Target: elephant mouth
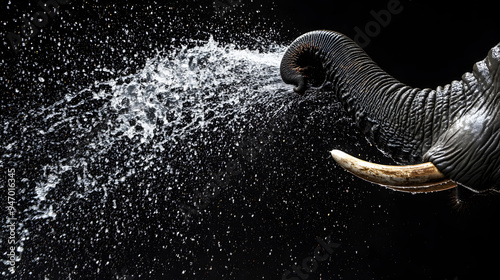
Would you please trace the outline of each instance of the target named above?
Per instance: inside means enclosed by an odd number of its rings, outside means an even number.
[[[454,188],[458,185],[450,180],[436,168],[433,164],[429,162],[415,165],[397,166],[384,165],[376,164],[364,161],[349,155],[339,150],[334,150],[330,152],[337,163],[346,170],[359,177],[367,181],[380,185],[385,186],[393,190],[398,191],[412,193],[435,192]]]

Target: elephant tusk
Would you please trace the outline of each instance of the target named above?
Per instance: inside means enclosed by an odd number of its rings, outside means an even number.
[[[456,187],[456,184],[450,180],[436,168],[433,164],[429,162],[416,165],[398,166],[381,165],[367,162],[356,158],[338,150],[332,150],[330,153],[338,164],[348,171],[361,178],[370,182],[385,186],[397,191],[410,192],[412,193],[440,191]]]
[[[439,184],[424,186],[417,187],[413,187],[405,186],[407,187],[402,187],[386,186],[389,188],[395,191],[405,192],[410,193],[424,193],[442,191],[450,189],[457,187],[457,184],[450,180],[448,180],[443,183]]]

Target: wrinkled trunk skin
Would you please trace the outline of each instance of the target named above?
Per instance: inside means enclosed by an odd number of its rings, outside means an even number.
[[[330,31],[314,31],[298,37],[291,45],[284,56],[281,65],[281,74],[284,81],[297,86],[294,90],[302,94],[309,86],[319,86],[329,83],[338,99],[367,137],[382,151],[401,163],[419,163],[425,161],[430,161],[451,179],[474,190],[482,190],[495,187],[499,179],[499,129],[500,123],[499,112],[499,53],[500,45],[493,49],[485,60],[476,64],[473,72],[464,74],[461,81],[454,81],[450,84],[433,90],[413,88],[401,83],[381,69],[351,40],[342,34]],[[492,174],[485,177],[486,171]]]

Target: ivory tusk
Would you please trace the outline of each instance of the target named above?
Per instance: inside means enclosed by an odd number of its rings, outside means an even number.
[[[457,187],[457,184],[450,180],[440,184],[426,186],[414,187],[402,187],[386,186],[389,188],[395,191],[405,192],[410,193],[424,193],[441,191],[451,189]]]
[[[394,190],[409,192],[428,192],[444,190],[456,187],[456,184],[450,180],[436,168],[433,164],[429,162],[416,165],[396,166],[383,165],[371,163],[358,159],[338,150],[332,150],[330,153],[338,164],[348,171],[361,178],[370,182],[386,186]]]

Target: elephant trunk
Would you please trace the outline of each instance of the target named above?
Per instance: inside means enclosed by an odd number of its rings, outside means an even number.
[[[294,91],[302,95],[309,85],[319,86],[324,81],[326,72],[325,63],[323,54],[328,53],[327,47],[330,46],[331,41],[329,37],[319,33],[315,36],[313,33],[309,33],[300,37],[292,43],[283,57],[280,68],[280,73],[282,78],[285,83],[296,85]]]
[[[343,104],[347,112],[351,115],[362,131],[380,150],[392,156],[395,161],[402,162],[417,163],[423,161],[423,156],[442,132],[447,129],[451,122],[462,114],[464,110],[458,110],[459,105],[474,97],[464,95],[464,87],[462,82],[454,82],[450,85],[434,90],[412,88],[400,82],[384,71],[370,59],[366,53],[354,42],[342,34],[331,31],[314,31],[302,35],[293,42],[283,57],[280,70],[284,81],[296,85],[295,91],[303,94],[308,87],[330,83],[337,97]]]

